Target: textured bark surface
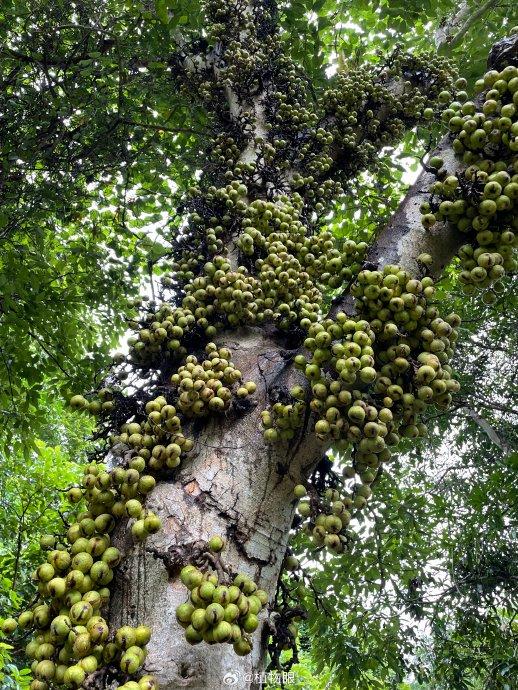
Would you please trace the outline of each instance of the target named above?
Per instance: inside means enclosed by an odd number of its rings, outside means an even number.
[[[422,227],[420,205],[429,198],[429,190],[435,179],[434,174],[424,169],[408,191],[398,209],[389,222],[379,233],[367,256],[367,260],[379,266],[390,264],[398,264],[414,274],[418,274],[420,270],[417,263],[417,256],[421,253],[428,253],[433,257],[432,274],[438,276],[450,261],[458,249],[466,240],[466,236],[452,229],[450,225],[437,222],[430,230]],[[445,168],[452,174],[461,167],[452,150],[450,137],[446,135],[432,155],[439,155],[443,159]]]
[[[260,414],[267,405],[267,394],[275,395],[275,386],[288,375],[290,367],[282,349],[258,330],[251,329],[233,333],[230,339],[220,339],[233,351],[233,359],[246,380],[255,380],[259,389],[254,396],[255,406],[234,417],[214,420],[197,433],[193,430],[195,447],[174,478],[159,483],[151,495],[147,505],[162,517],[163,528],[157,535],[138,546],[125,545],[128,554],[114,594],[110,618],[116,625],[146,623],[154,629],[145,670],[156,674],[162,690],[189,688],[193,690],[218,690],[227,684],[237,688],[255,688],[253,677],[262,667],[261,629],[266,615],[261,613],[261,625],[255,635],[252,655],[242,658],[236,656],[231,645],[188,645],[175,618],[175,608],[187,598],[187,591],[178,578],[180,567],[187,562],[192,544],[220,533],[229,541],[223,559],[234,570],[247,573],[273,597],[293,515],[293,487],[309,474],[322,455],[322,448],[313,436],[305,434],[306,428],[290,445],[268,446],[263,441]],[[176,561],[169,569],[160,556]]]

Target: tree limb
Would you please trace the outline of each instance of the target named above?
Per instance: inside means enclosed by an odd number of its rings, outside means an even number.
[[[475,9],[465,0],[459,4],[459,6],[455,14],[445,19],[438,28],[435,33],[435,43],[437,50],[444,50],[449,51],[459,45],[472,26],[486,13],[498,4],[493,0],[488,0],[480,5]]]
[[[503,436],[497,432],[491,424],[475,410],[467,406],[463,408],[465,410],[467,415],[481,428],[491,441],[507,455],[512,451],[511,447]]]

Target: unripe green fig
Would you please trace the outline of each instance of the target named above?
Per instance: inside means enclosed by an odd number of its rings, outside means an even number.
[[[139,625],[134,629],[135,635],[135,644],[140,647],[143,647],[149,643],[151,636],[151,632],[152,632],[150,627],[146,625]]]
[[[105,664],[110,664],[116,657],[119,651],[118,645],[112,642],[105,644],[102,655],[103,660]]]
[[[30,684],[29,686],[29,690],[48,690],[49,687],[47,682],[37,679],[33,679]]]
[[[185,638],[188,643],[192,645],[200,643],[204,639],[202,633],[196,630],[190,624],[185,630]]]
[[[176,616],[177,620],[181,625],[185,625],[185,627],[190,624],[192,615],[195,609],[195,608],[189,601],[180,605],[176,609]]]
[[[270,442],[268,443],[273,443],[277,441],[279,437],[278,432],[273,428],[269,428],[264,431],[263,434],[265,441]]]
[[[192,613],[190,624],[196,630],[200,632],[204,632],[208,627],[210,625],[207,621],[205,616],[206,608],[196,608]]]
[[[86,677],[86,673],[83,668],[76,664],[69,667],[65,673],[64,678],[65,683],[71,685],[76,688],[82,685]]]
[[[104,643],[108,637],[109,633],[109,628],[105,621],[101,620],[91,626],[87,626],[92,641],[95,645]]]
[[[188,589],[192,590],[200,585],[203,580],[203,574],[195,566],[189,565],[183,568],[180,573],[180,578],[182,582]]]
[[[284,560],[284,565],[287,570],[291,571],[295,570],[299,567],[299,563],[298,559],[294,556],[292,555],[288,555]]]
[[[253,614],[249,613],[244,619],[242,623],[242,627],[245,632],[250,633],[254,632],[258,628],[259,622],[257,616]]]
[[[6,618],[2,623],[1,627],[2,631],[6,634],[11,634],[15,631],[18,626],[18,622],[13,618]]]
[[[154,488],[156,484],[156,481],[154,477],[150,475],[144,475],[140,477],[138,484],[139,491],[145,494],[150,493]]]
[[[34,673],[36,677],[40,680],[53,680],[55,673],[55,664],[50,660],[43,660],[37,663]]]
[[[248,597],[249,607],[249,613],[256,615],[260,612],[262,608],[262,604],[259,598],[254,594]]]
[[[429,161],[429,166],[438,170],[439,169],[443,166],[444,162],[442,158],[438,156],[432,156]]]
[[[43,563],[37,568],[36,572],[38,579],[42,582],[48,582],[54,577],[55,571],[53,567],[50,563]]]
[[[218,585],[214,591],[212,599],[214,603],[218,603],[225,607],[230,601],[228,587],[224,586]]]
[[[75,395],[70,398],[69,403],[73,409],[84,409],[88,404],[87,400],[81,395]]]
[[[293,492],[295,497],[299,499],[302,498],[307,495],[306,487],[300,484],[295,486]]]
[[[73,605],[70,609],[70,619],[73,625],[82,625],[88,622],[93,614],[93,608],[88,602],[82,601]]]
[[[157,679],[153,676],[149,675],[145,675],[140,678],[138,682],[138,686],[139,690],[159,690],[159,685]]]
[[[72,566],[73,570],[78,570],[85,574],[89,571],[93,564],[93,558],[89,553],[85,552],[81,552],[73,556],[72,562]]]
[[[212,603],[207,606],[205,613],[205,619],[208,624],[212,626],[216,625],[223,620],[224,616],[224,607],[217,603]]]
[[[116,547],[110,546],[103,552],[102,557],[102,561],[106,563],[110,568],[112,568],[119,564],[121,559],[121,555],[120,551]]]
[[[73,644],[73,648],[74,656],[79,659],[84,657],[90,652],[91,646],[91,640],[90,636],[88,632],[77,635],[75,639]]]
[[[142,504],[137,499],[131,499],[126,502],[125,509],[128,516],[135,518],[139,518],[142,512]]]
[[[245,656],[249,654],[252,650],[252,646],[250,641],[245,638],[242,638],[234,642],[233,646],[235,653],[239,656]]]
[[[88,674],[90,674],[96,671],[98,667],[98,662],[97,658],[93,655],[89,655],[82,658],[79,662],[79,666]]]
[[[145,531],[149,534],[154,534],[158,532],[161,528],[162,524],[160,518],[156,515],[150,512],[144,519],[144,527]]]
[[[209,538],[208,545],[210,550],[216,553],[222,551],[225,546],[225,541],[220,535],[216,535]]]
[[[82,597],[82,601],[85,601],[91,605],[94,610],[99,609],[101,605],[101,596],[97,590],[93,590],[85,593]],[[94,620],[98,617],[94,614]],[[89,621],[93,619],[89,619]]]
[[[130,655],[134,655],[139,659],[141,666],[145,660],[147,655],[147,651],[138,645],[134,645],[126,650],[126,654]]]
[[[70,565],[72,560],[70,555],[67,551],[61,550],[56,550],[49,553],[48,559],[57,571],[63,571],[68,569]]]
[[[54,548],[56,541],[56,537],[55,539],[54,535],[45,534],[40,536],[40,548],[43,549],[50,549]]]
[[[213,596],[216,589],[215,585],[209,581],[204,581],[199,587],[199,594],[201,598],[208,602],[212,601]]]
[[[432,265],[433,261],[433,259],[431,255],[426,253],[422,253],[417,257],[417,261],[426,266],[428,266]]]
[[[144,519],[140,519],[135,521],[131,528],[131,531],[134,538],[139,541],[142,541],[148,537],[149,533],[146,528],[145,521]]]
[[[225,606],[224,620],[230,623],[234,622],[240,614],[239,608],[235,603],[230,603]]]
[[[303,517],[309,517],[311,514],[311,507],[309,503],[300,503],[297,507],[297,512]]]
[[[84,573],[79,570],[70,570],[66,577],[67,589],[72,590],[78,589],[82,584],[84,580]]]
[[[34,623],[37,628],[46,628],[49,624],[51,619],[50,610],[49,606],[43,604],[36,606],[33,610],[33,619]]]
[[[120,668],[125,674],[131,675],[135,673],[139,669],[141,665],[141,661],[135,654],[131,654],[127,652],[122,655],[120,663]]]
[[[31,611],[24,611],[19,615],[18,620],[18,624],[21,629],[24,629],[28,627],[32,624],[33,618],[33,612]]]
[[[77,503],[82,499],[83,495],[81,488],[77,487],[72,487],[67,493],[67,497],[70,502],[73,503]]]
[[[48,582],[47,586],[49,594],[54,598],[58,598],[63,597],[67,589],[67,584],[65,579],[60,577],[56,577]]]
[[[213,633],[215,641],[221,643],[230,641],[232,637],[232,628],[231,624],[223,620],[215,626]]]
[[[116,632],[115,637],[115,641],[121,649],[127,649],[130,647],[135,645],[136,639],[136,634],[134,628],[126,625],[119,628]]]

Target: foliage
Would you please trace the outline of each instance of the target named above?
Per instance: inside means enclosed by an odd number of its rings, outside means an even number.
[[[334,0],[297,0],[286,3],[283,15],[287,41],[294,55],[316,79],[321,67],[327,65],[330,59],[340,62],[348,61],[353,54],[359,59],[378,60],[381,53],[385,53],[395,47],[429,49],[434,40],[436,31],[441,25],[450,21],[460,9],[461,3],[450,0],[426,1],[418,0],[352,0],[345,2]],[[516,22],[515,9],[512,2],[493,3],[480,18],[468,27],[452,50],[446,43],[442,51],[463,62],[463,76],[472,82],[484,70],[487,54],[494,41]],[[469,10],[467,14],[468,19],[480,5],[470,0],[467,4]],[[470,59],[463,60],[468,54]]]

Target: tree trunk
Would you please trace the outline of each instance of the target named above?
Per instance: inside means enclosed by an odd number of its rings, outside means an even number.
[[[279,380],[287,375],[287,360],[281,347],[259,329],[244,329],[217,340],[231,349],[236,366],[242,371],[244,380],[253,380],[258,384],[252,408],[237,416],[212,420],[199,432],[191,431],[196,446],[175,477],[158,483],[148,502],[149,507],[162,517],[163,529],[143,544],[125,546],[128,553],[114,592],[111,609],[111,622],[116,625],[146,623],[154,630],[145,669],[158,677],[161,690],[188,688],[195,690],[219,690],[227,684],[239,688],[260,687],[253,677],[263,669],[264,641],[262,633],[266,614],[261,614],[261,624],[255,634],[252,655],[238,658],[230,644],[189,646],[175,617],[175,608],[187,599],[187,590],[177,577],[181,567],[187,563],[193,544],[219,533],[228,540],[223,559],[234,571],[247,573],[273,598],[287,543],[294,510],[293,487],[305,479],[321,457],[323,448],[313,435],[308,435],[305,427],[290,445],[266,445],[263,439],[260,412],[268,406],[268,400]]]

